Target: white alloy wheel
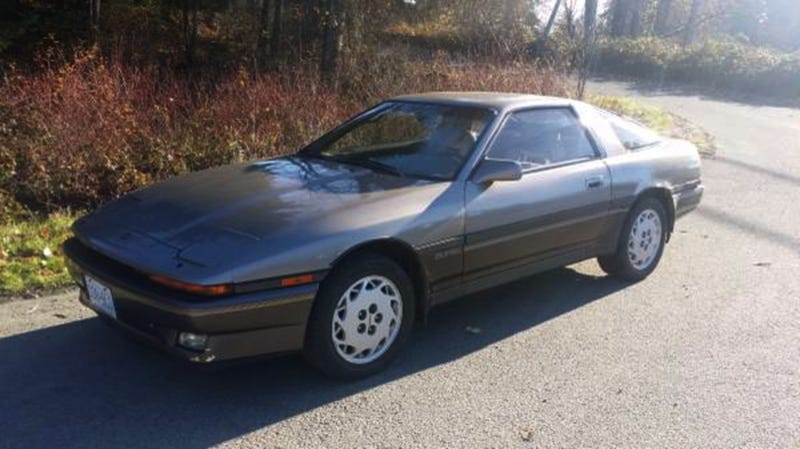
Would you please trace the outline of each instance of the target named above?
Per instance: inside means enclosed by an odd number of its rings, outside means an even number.
[[[653,262],[658,254],[661,243],[662,223],[659,215],[654,209],[644,209],[636,218],[632,225],[627,246],[627,254],[632,266],[636,269],[642,271],[647,269]]]
[[[337,303],[333,315],[331,328],[333,343],[338,354],[344,360],[353,364],[367,364],[381,357],[391,346],[398,334],[402,323],[403,299],[397,286],[389,279],[382,276],[372,275],[361,278],[348,287]]]

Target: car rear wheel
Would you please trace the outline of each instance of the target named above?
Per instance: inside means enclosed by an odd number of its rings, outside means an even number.
[[[413,326],[415,301],[412,283],[405,271],[391,259],[375,254],[366,254],[347,260],[333,271],[320,287],[308,324],[304,355],[310,363],[330,376],[345,379],[353,379],[367,376],[383,370],[397,356]]]
[[[598,261],[601,267],[606,273],[626,281],[639,281],[645,278],[654,271],[662,256],[666,240],[667,231],[665,226],[667,222],[667,215],[663,204],[655,198],[644,198],[636,204],[627,217],[620,239],[616,253],[611,255],[598,257]]]

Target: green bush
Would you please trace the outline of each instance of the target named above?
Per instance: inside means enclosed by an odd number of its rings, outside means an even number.
[[[684,47],[668,40],[651,37],[634,39],[627,38],[603,40],[600,44],[597,69],[601,72],[660,81],[677,81],[742,92],[764,94],[792,98],[800,98],[800,54],[789,54],[761,47],[754,47],[731,41],[710,40],[698,45]]]

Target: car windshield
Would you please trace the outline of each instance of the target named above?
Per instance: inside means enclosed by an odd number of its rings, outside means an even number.
[[[363,166],[401,176],[429,179],[450,180],[454,178],[473,150],[477,141],[485,130],[494,114],[488,109],[471,107],[405,102],[391,102],[380,105],[372,112],[343,129],[325,136],[302,151],[301,155],[330,159]]]

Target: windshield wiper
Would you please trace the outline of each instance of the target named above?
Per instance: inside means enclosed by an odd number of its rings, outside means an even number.
[[[406,178],[410,176],[393,166],[369,158],[348,156],[340,156],[320,154],[315,154],[310,157],[314,157],[352,165],[355,165],[390,174],[400,177]]]
[[[396,176],[405,178],[409,176],[402,171],[391,165],[380,162],[373,159],[367,158],[354,158],[350,159],[348,158],[347,160],[352,162],[357,165],[360,164],[364,166],[378,171],[382,171]]]
[[[399,177],[432,181],[450,181],[453,179],[447,175],[431,174],[409,173],[400,170],[393,166],[379,162],[373,159],[343,156],[338,156],[320,153],[308,153],[300,152],[297,156],[308,158],[332,161],[346,164],[355,165],[371,169],[377,171],[385,172]]]

